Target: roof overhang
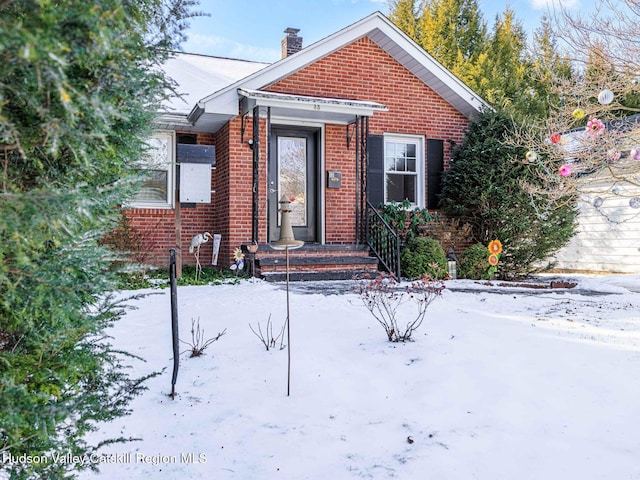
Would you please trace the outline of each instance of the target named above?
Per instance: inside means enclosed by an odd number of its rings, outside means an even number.
[[[347,124],[353,121],[356,116],[371,116],[378,111],[388,111],[387,107],[379,103],[359,100],[297,95],[274,92],[238,88],[237,92],[241,98],[240,107],[240,115],[251,113],[256,106],[271,108],[271,114],[276,117],[296,118],[326,123]]]
[[[351,100],[323,99],[291,95],[286,99],[265,91],[268,87],[360,38],[367,36],[375,43],[467,118],[472,118],[489,105],[467,86],[439,63],[382,14],[376,11],[371,15],[306,48],[225,87],[199,101],[188,116],[188,120],[194,125],[193,129],[206,129],[217,131],[225,122],[240,114],[238,101],[247,103],[240,110],[251,110],[251,105],[270,106],[281,116],[299,118],[303,114],[318,121],[332,121],[347,122],[356,115],[376,112],[375,108],[367,110],[366,104],[374,105],[365,101],[362,106]],[[266,96],[260,96],[254,92],[259,92]],[[247,96],[240,95],[243,90]]]
[[[190,114],[168,113],[159,113],[155,120],[155,127],[161,130],[179,130],[187,132],[201,132],[206,133],[215,132],[238,114],[207,113],[201,108],[195,107]]]
[[[183,114],[171,113],[164,112],[157,115],[155,122],[160,129],[173,129],[177,127],[180,128],[188,128],[194,125],[188,120],[187,115]]]
[[[221,113],[233,115],[238,113],[238,90],[261,90],[298,71],[360,38],[367,36],[466,117],[474,117],[484,108],[491,108],[479,96],[439,63],[383,15],[379,11],[336,33],[307,47],[296,53],[256,72],[201,100],[195,108],[201,108],[206,113]]]

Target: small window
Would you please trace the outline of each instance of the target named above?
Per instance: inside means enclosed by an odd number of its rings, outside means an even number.
[[[385,191],[384,195],[385,203],[409,201],[412,206],[424,208],[424,177],[423,142],[421,137],[397,136],[385,135],[384,151]]]
[[[134,207],[151,208],[172,208],[173,204],[175,163],[174,159],[175,145],[173,132],[156,132],[148,141],[149,146],[142,166],[144,180],[130,205]]]

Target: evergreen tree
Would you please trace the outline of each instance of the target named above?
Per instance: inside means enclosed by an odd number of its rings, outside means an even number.
[[[485,111],[478,119],[472,121],[463,142],[454,148],[450,169],[444,173],[441,206],[443,213],[471,225],[474,242],[480,242],[486,245],[493,239],[501,240],[504,248],[498,271],[503,278],[512,278],[534,272],[542,268],[539,264],[555,251],[563,246],[573,235],[576,212],[574,208],[575,198],[571,196],[566,197],[563,207],[547,211],[537,209],[522,182],[539,185],[541,176],[537,165],[525,165],[517,160],[525,155],[524,148],[509,145],[505,140],[520,126],[504,112]]]
[[[415,3],[415,0],[389,0],[388,3],[390,13],[389,15],[389,19],[414,41],[419,42],[420,34],[419,34],[417,18],[417,11]]]
[[[85,454],[95,450],[82,437],[98,423],[126,414],[128,401],[142,389],[142,380],[127,376],[120,353],[113,351],[101,332],[120,317],[124,308],[107,294],[115,287],[107,271],[111,253],[99,246],[99,238],[117,222],[119,206],[127,200],[157,106],[170,87],[158,68],[171,50],[179,46],[192,0],[142,0],[134,2],[103,0],[99,2],[12,0],[0,2],[0,313],[0,454],[18,459],[20,455]],[[14,478],[66,478],[84,465],[11,461],[0,463],[0,476]]]
[[[487,39],[486,26],[476,0],[429,0],[424,3],[419,22],[421,36],[419,42],[427,52],[473,88],[477,82],[472,72],[484,51]]]
[[[526,57],[527,69],[529,73],[530,91],[529,107],[522,114],[541,119],[547,118],[549,114],[550,103],[556,103],[560,100],[554,92],[554,78],[558,77],[568,79],[572,78],[574,74],[571,63],[567,56],[559,54],[556,36],[549,19],[546,15],[542,17],[541,24],[534,33],[532,45]]]
[[[514,11],[508,6],[503,13],[497,16],[487,51],[487,56],[482,69],[483,78],[481,82],[480,94],[492,105],[514,112],[519,112],[527,108],[531,97],[531,91],[528,84],[528,73],[524,61],[524,56],[526,44],[526,35],[520,22],[516,21]]]

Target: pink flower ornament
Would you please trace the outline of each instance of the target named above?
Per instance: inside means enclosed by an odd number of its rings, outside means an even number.
[[[621,151],[620,151],[616,149],[611,149],[607,151],[607,156],[609,160],[609,161],[614,162],[618,161],[621,157]]]
[[[572,171],[571,166],[567,164],[563,164],[559,169],[559,174],[563,177],[567,177],[571,175]]]
[[[602,121],[595,117],[591,117],[586,126],[586,134],[592,137],[596,137],[600,135],[604,132],[605,127]]]

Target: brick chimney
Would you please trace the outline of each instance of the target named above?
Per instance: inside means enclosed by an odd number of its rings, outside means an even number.
[[[286,35],[282,38],[281,44],[282,58],[285,58],[301,50],[303,38],[298,36],[297,33],[301,30],[294,28],[287,28],[284,32]]]

